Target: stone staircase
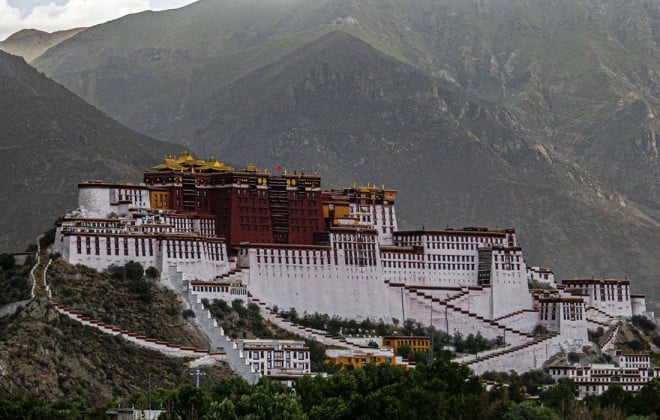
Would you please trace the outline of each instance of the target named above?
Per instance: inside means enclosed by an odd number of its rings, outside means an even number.
[[[607,333],[599,343],[599,347],[601,351],[605,351],[616,342],[616,338],[618,334],[619,330],[622,325],[621,320],[614,325],[610,327]]]
[[[617,322],[617,319],[608,314],[603,311],[592,306],[585,308],[585,318],[588,324],[591,324],[590,327],[598,328],[599,326],[605,328],[609,328]]]
[[[503,336],[510,335],[516,336],[522,340],[527,341],[535,337],[532,333],[526,333],[510,327],[495,320],[488,319],[473,312],[467,310],[453,303],[465,296],[469,294],[470,289],[462,291],[445,299],[434,297],[424,292],[418,287],[405,287],[406,292],[411,296],[419,299],[424,299],[420,302],[432,307],[435,305],[435,310],[439,312],[444,311],[445,309],[453,311],[457,315],[469,317],[471,321],[482,323],[491,327],[497,328],[501,331]],[[514,315],[513,313],[499,319]]]
[[[230,282],[235,281],[242,282],[243,270],[244,269],[237,268],[233,268],[228,271],[228,272],[218,276],[217,275],[214,281],[217,282]]]
[[[559,337],[559,333],[553,333],[542,337],[538,337],[533,340],[526,343],[502,349],[494,350],[472,358],[466,357],[458,360],[463,366],[467,366],[473,369],[475,373],[480,374],[487,370],[494,370],[490,367],[501,366],[502,371],[508,371],[507,367],[516,367],[516,370],[522,372],[538,367],[536,357],[531,360],[528,354],[524,354],[526,350],[534,350],[535,348],[542,350],[544,345],[553,345],[552,340],[557,337]],[[548,357],[549,352],[546,346],[545,352],[540,351],[539,358],[545,361]],[[506,357],[508,363],[503,361]],[[516,360],[512,364],[511,360]]]
[[[240,376],[251,384],[256,384],[261,376],[260,373],[254,371],[235,341],[230,338],[225,332],[223,328],[219,326],[209,310],[204,305],[201,298],[195,294],[188,291],[181,294],[188,307],[195,313],[194,323],[202,330],[209,340],[211,349],[225,354],[225,359],[231,368],[233,372]]]
[[[500,317],[494,319],[495,322],[500,322],[506,319],[522,314],[526,312],[531,313],[533,312],[538,313],[538,310],[534,309],[522,309]]]

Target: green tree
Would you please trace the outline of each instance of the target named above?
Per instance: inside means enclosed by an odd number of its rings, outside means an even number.
[[[226,398],[220,401],[215,401],[211,402],[208,410],[205,416],[204,415],[204,420],[231,420],[238,419],[235,406],[233,402],[230,399]]]
[[[13,255],[5,253],[1,254],[0,255],[0,268],[5,271],[12,270],[15,266],[15,259]]]
[[[635,397],[633,403],[633,413],[640,415],[649,415],[656,414],[660,415],[660,378],[655,378],[643,386],[639,393]]]
[[[300,402],[300,398],[291,390],[281,385],[266,379],[262,379],[251,394],[242,396],[236,405],[236,413],[240,418],[247,419],[283,419],[292,420],[307,419]]]
[[[147,278],[154,280],[158,279],[160,276],[160,274],[158,269],[152,266],[148,267],[145,272]]]
[[[551,409],[547,407],[542,407],[531,401],[527,401],[510,406],[509,410],[504,413],[501,418],[504,420],[558,420],[559,416]]]
[[[609,386],[607,390],[600,395],[599,400],[601,407],[613,407],[621,409],[626,412],[632,405],[633,397],[631,393],[625,391],[621,385],[617,384],[614,384]]]
[[[553,408],[559,413],[562,418],[566,416],[566,414],[572,410],[576,402],[575,391],[575,384],[571,379],[561,378],[556,385],[540,394],[540,399],[544,404]]]
[[[211,401],[209,396],[200,389],[186,383],[176,392],[171,395],[165,403],[167,410],[167,418],[172,419],[178,418],[188,420],[202,419],[209,407]]]

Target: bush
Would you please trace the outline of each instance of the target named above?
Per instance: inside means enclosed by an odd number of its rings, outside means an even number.
[[[656,347],[660,347],[660,335],[653,337],[653,342]]]
[[[182,315],[185,319],[194,318],[196,316],[194,311],[190,309],[187,309],[182,311]]]
[[[650,319],[644,316],[638,315],[634,315],[631,320],[633,324],[642,330],[647,334],[654,331],[657,327],[655,323]]]
[[[15,259],[13,255],[5,253],[1,254],[0,255],[0,268],[5,271],[12,270],[15,266]]]

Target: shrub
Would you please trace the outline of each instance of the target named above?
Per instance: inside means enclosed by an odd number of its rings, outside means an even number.
[[[652,320],[644,316],[638,315],[634,315],[631,320],[633,324],[642,330],[647,334],[655,330],[657,326]]]
[[[196,316],[194,311],[190,309],[187,309],[182,311],[182,315],[185,319],[194,318]]]
[[[579,363],[580,361],[580,354],[575,352],[569,352],[567,356],[568,361],[571,363]]]

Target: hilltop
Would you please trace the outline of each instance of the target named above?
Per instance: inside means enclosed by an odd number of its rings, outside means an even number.
[[[41,55],[50,48],[60,43],[82,31],[87,28],[75,28],[69,30],[59,31],[50,33],[33,29],[26,29],[16,32],[0,43],[0,50],[4,51],[10,54],[20,56],[29,62]]]
[[[144,136],[124,127],[61,86],[29,66],[22,58],[0,52],[0,175],[5,180],[0,188],[0,194],[7,198],[0,210],[0,229],[4,233],[0,239],[0,250],[20,251],[51,225],[54,220],[76,206],[76,185],[86,180],[95,179],[138,182],[143,168],[161,159],[164,154],[178,150],[175,146]]]
[[[178,10],[136,14],[86,30],[54,47],[33,62],[35,66],[134,130],[237,162],[319,171],[331,186],[349,185],[353,181],[383,183],[400,191],[398,209],[402,227],[480,225],[516,227],[531,265],[546,264],[563,276],[627,276],[640,283],[644,291],[651,292],[660,266],[654,250],[660,247],[660,167],[657,154],[660,57],[658,48],[660,11],[649,1],[635,0],[623,6],[613,0],[562,2],[425,0],[413,2],[269,0],[242,2],[204,0]]]

